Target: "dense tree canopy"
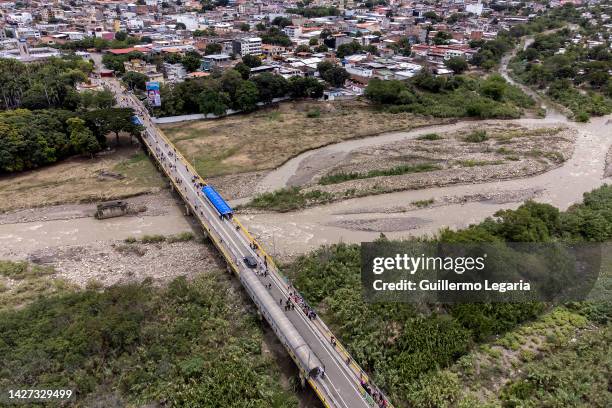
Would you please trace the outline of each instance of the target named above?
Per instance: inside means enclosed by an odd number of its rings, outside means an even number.
[[[139,129],[130,121],[133,115],[132,109],[113,110],[114,98],[110,91],[85,91],[79,94],[75,88],[76,83],[87,80],[87,75],[92,69],[91,63],[75,58],[68,57],[63,59],[52,59],[43,64],[36,63],[25,65],[17,61],[0,59],[0,108],[9,110],[0,113],[0,173],[16,172],[48,165],[75,154],[93,155],[106,145],[106,133],[125,131],[137,134]]]
[[[261,34],[262,42],[266,44],[278,45],[287,47],[291,45],[292,43],[289,37],[282,31],[278,27],[274,26],[269,28],[265,33]]]
[[[274,362],[262,348],[263,336],[253,312],[246,312],[240,297],[231,295],[231,286],[221,272],[211,272],[188,282],[183,276],[159,288],[147,281],[140,284],[113,286],[103,290],[64,291],[60,294],[43,298],[22,308],[0,312],[0,359],[4,368],[0,371],[0,384],[7,385],[19,377],[22,386],[39,386],[50,387],[54,384],[69,384],[75,395],[71,400],[74,405],[130,406],[159,405],[208,408],[227,407],[271,407],[298,408],[298,400],[280,385]]]
[[[196,52],[192,51],[187,53],[185,53],[187,54],[183,57],[181,62],[187,72],[193,72],[199,69],[201,65],[201,61],[200,54]]]
[[[246,110],[253,110],[258,102],[268,103],[275,98],[286,96],[319,98],[323,95],[324,85],[313,78],[292,78],[288,81],[281,76],[270,73],[266,73],[250,76],[250,68],[244,63],[238,63],[235,69],[225,70],[221,76],[212,75],[206,78],[195,79],[172,85],[163,85],[161,89],[162,107],[155,110],[157,115],[177,115],[195,113],[209,113],[217,115],[223,114],[227,109]],[[260,61],[256,56],[253,61],[246,58],[247,62],[253,63],[255,60]]]
[[[468,64],[466,60],[464,58],[460,57],[452,57],[445,61],[445,65],[456,74],[460,74],[464,72],[464,71],[468,69]]]
[[[612,112],[612,80],[609,73],[612,69],[612,53],[605,44],[591,48],[583,44],[574,44],[570,42],[575,33],[567,29],[551,33],[536,35],[533,42],[524,50],[519,51],[511,63],[511,67],[519,79],[526,84],[544,90],[553,99],[570,109],[574,114],[577,120],[587,120],[592,115],[599,116]],[[594,38],[599,38],[597,33]]]
[[[450,78],[437,77],[424,70],[406,82],[395,80],[386,81],[378,79],[374,79],[370,81],[365,91],[365,96],[375,103],[385,105],[390,112],[411,112],[441,117],[460,117],[465,116],[482,118],[503,117],[520,117],[521,109],[534,106],[534,101],[519,89],[509,84],[499,75],[493,75],[486,79],[471,78],[458,75]]]
[[[64,59],[54,58],[42,63],[25,64],[11,59],[0,59],[0,109],[12,109],[22,107],[32,109],[45,109],[56,108],[73,110],[77,107],[79,97],[74,88],[76,83],[87,81],[87,76],[93,69],[92,64],[79,58],[68,58]]]
[[[122,80],[129,90],[133,90],[135,89],[143,91],[146,89],[146,82],[148,81],[148,77],[144,74],[137,72],[132,71],[128,71],[123,75]]]
[[[64,110],[42,110],[32,111],[23,109],[0,112],[0,173],[8,173],[26,170],[48,165],[75,154],[86,154],[91,155],[99,151],[105,144],[104,136],[106,132],[94,133],[93,128],[83,119],[78,117],[76,113]],[[97,111],[90,111],[83,115],[93,118],[97,117]]]
[[[431,304],[384,302],[368,302],[363,299],[361,276],[361,253],[358,245],[336,244],[302,256],[290,266],[288,272],[294,284],[312,305],[321,307],[322,317],[332,323],[332,329],[344,343],[358,362],[373,375],[374,382],[385,389],[395,403],[410,406],[455,406],[436,403],[435,395],[423,395],[418,391],[431,380],[430,375],[440,368],[452,364],[478,344],[497,337],[522,323],[540,316],[549,306],[540,302]],[[458,231],[444,230],[430,240],[450,243],[491,242],[503,249],[509,241],[530,242],[608,242],[612,237],[612,186],[605,186],[584,195],[584,201],[563,212],[550,205],[528,201],[515,210],[503,210],[483,222]],[[572,309],[607,324],[612,316],[609,301],[595,304],[572,304]],[[536,376],[529,379],[535,384],[543,377]],[[536,395],[537,385],[532,385],[531,394]],[[436,389],[445,388],[447,384],[436,384]],[[557,385],[551,384],[549,388],[556,389]]]

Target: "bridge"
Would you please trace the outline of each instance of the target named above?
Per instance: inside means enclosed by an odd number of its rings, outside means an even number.
[[[272,259],[234,215],[219,212],[204,192],[205,181],[160,130],[156,127],[143,104],[131,93],[127,93],[116,78],[103,78],[105,87],[113,92],[117,102],[120,106],[134,109],[137,121],[144,127],[142,141],[160,169],[170,181],[173,189],[180,195],[186,206],[186,211],[195,217],[226,261],[228,266],[237,276],[262,316],[266,320],[298,367],[303,384],[307,382],[313,389],[326,408],[363,408],[392,407],[391,403],[372,383],[367,375],[354,360],[325,324],[307,304],[298,292],[282,274]]]

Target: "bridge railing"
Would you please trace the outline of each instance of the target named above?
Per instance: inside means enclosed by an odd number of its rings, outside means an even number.
[[[332,336],[335,340],[334,348],[343,361],[348,361],[348,365],[355,377],[355,383],[362,396],[372,407],[377,406],[373,399],[361,385],[361,381],[371,383],[368,374],[361,368],[327,326],[321,319],[316,319],[314,325],[327,341],[331,342]],[[235,259],[224,247],[218,234],[200,217],[180,188],[174,181],[172,177],[163,164],[158,160],[160,167],[175,187],[185,202],[200,221],[200,223],[228,263],[236,275],[241,275],[238,265],[239,259]],[[249,242],[256,244],[256,250],[260,251],[270,269],[274,272],[282,282],[288,282],[287,278],[283,275],[271,256],[266,252],[264,248],[252,235],[248,230],[236,217],[232,217],[232,221],[237,225]],[[206,184],[205,179],[200,176],[191,164],[159,128],[153,126],[153,132],[166,144],[173,149],[173,153],[176,157],[199,182]],[[331,408],[330,402],[312,379],[308,379],[309,384],[327,408]],[[387,402],[387,407],[392,408],[394,407],[379,389],[380,394]],[[146,139],[144,140],[151,152],[155,156],[155,150]],[[280,289],[286,294],[290,291],[281,285]],[[133,94],[126,97],[133,98]],[[299,307],[300,312],[304,313]]]
[[[345,362],[348,361],[348,365],[355,377],[355,382],[362,395],[373,408],[376,405],[372,398],[368,399],[369,395],[365,389],[361,386],[361,381],[372,384],[370,377],[351,356],[350,354],[328,327],[321,319],[316,319],[313,324],[329,343],[334,337],[335,341],[334,348]],[[262,245],[257,241],[243,224],[236,218],[236,217],[232,217],[234,221],[249,241],[257,245],[257,248],[265,258],[267,263],[271,268],[283,281],[288,282],[288,280],[282,273],[271,256],[267,253]],[[388,398],[377,387],[376,389],[387,402],[387,407],[394,408]]]

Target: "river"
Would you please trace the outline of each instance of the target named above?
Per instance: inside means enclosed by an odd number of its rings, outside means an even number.
[[[374,240],[382,233],[391,238],[434,234],[442,228],[458,229],[479,222],[501,209],[516,208],[526,199],[525,192],[531,192],[528,197],[564,209],[581,200],[583,194],[612,180],[605,178],[606,155],[612,143],[612,116],[594,118],[588,123],[569,122],[554,104],[532,91],[514,82],[506,70],[510,55],[503,59],[500,73],[510,82],[522,88],[547,110],[546,118],[512,120],[508,122],[524,125],[540,124],[549,126],[558,123],[575,128],[578,134],[573,155],[563,165],[552,170],[532,177],[475,184],[449,186],[406,191],[356,198],[288,213],[272,213],[246,214],[241,216],[249,228],[277,255],[292,256],[328,244],[339,242],[357,242]],[[355,148],[382,145],[428,133],[438,133],[456,130],[475,123],[471,121],[461,121],[455,124],[432,126],[406,132],[398,132],[342,142],[303,153],[268,174],[258,185],[257,191],[261,192],[304,183],[321,165],[324,157],[326,164],[339,162]],[[398,213],[395,208],[419,200],[431,200],[444,204]],[[481,198],[503,196],[501,200]]]

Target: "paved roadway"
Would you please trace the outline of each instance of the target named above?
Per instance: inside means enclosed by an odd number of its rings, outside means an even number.
[[[132,94],[125,91],[116,79],[108,78],[103,81],[115,95],[119,105],[133,108],[146,129],[143,139],[168,177],[172,179],[174,184],[194,215],[196,215],[228,262],[233,263],[233,267],[238,274],[255,274],[264,286],[272,285],[268,292],[274,300],[274,304],[282,310],[324,366],[325,375],[308,381],[327,407],[353,408],[370,407],[377,405],[370,401],[366,401],[360,378],[368,378],[349,356],[340,344],[334,345],[330,342],[332,334],[318,317],[311,321],[299,307],[287,312],[279,304],[281,300],[285,302],[292,288],[288,287],[283,277],[272,262],[267,262],[268,275],[256,274],[255,270],[247,268],[242,261],[246,255],[253,256],[259,263],[258,269],[263,271],[266,267],[263,262],[267,255],[258,247],[252,248],[252,237],[236,219],[220,219],[215,209],[203,195],[197,183],[203,181],[185,159],[174,148],[154,124],[141,102]]]

